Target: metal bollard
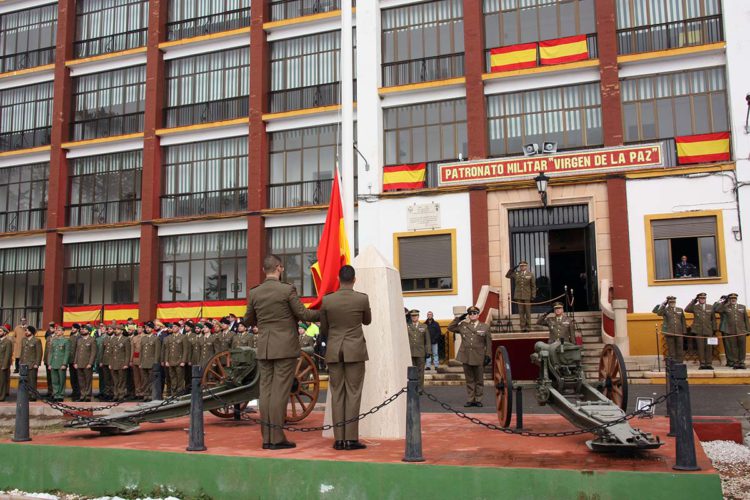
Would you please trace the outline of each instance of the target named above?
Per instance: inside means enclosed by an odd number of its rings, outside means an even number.
[[[192,374],[190,415],[189,438],[189,443],[186,451],[204,451],[207,449],[204,444],[203,403],[201,385],[201,375],[202,371],[200,366],[194,365],[192,368]]]
[[[28,366],[22,363],[19,370],[20,375],[17,396],[15,427],[14,435],[12,439],[13,442],[24,442],[31,441],[29,426],[29,408],[28,379]]]
[[[422,452],[421,420],[420,397],[418,392],[419,374],[417,367],[411,366],[407,368],[407,376],[408,380],[407,387],[406,437],[405,444],[405,453],[403,461],[408,462],[421,462],[425,461]]]
[[[233,420],[238,421],[242,420],[241,419],[241,408],[240,404],[235,404],[233,407]]]
[[[675,384],[674,381],[674,367],[676,364],[672,358],[667,357],[665,361],[665,371],[666,391],[668,395],[673,389]],[[670,437],[675,437],[675,422],[676,418],[675,409],[675,405],[671,396],[666,401],[666,407],[669,420],[669,431],[667,435]]]
[[[675,416],[675,449],[676,447],[675,458],[676,462],[672,469],[686,471],[695,471],[700,469],[697,464],[695,449],[692,415],[690,400],[689,387],[687,377],[687,368],[685,364],[672,364],[673,378],[673,384],[677,391],[674,396],[675,400],[673,405]]]
[[[161,366],[159,362],[152,364],[152,372],[153,376],[152,387],[152,400],[158,401],[163,399],[163,390],[162,375]]]
[[[518,386],[516,388],[516,430],[523,430],[523,398],[522,387]]]

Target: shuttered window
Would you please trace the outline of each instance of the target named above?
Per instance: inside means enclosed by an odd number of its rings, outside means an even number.
[[[717,216],[701,216],[699,217],[689,217],[651,220],[650,225],[653,244],[655,280],[662,280],[692,278],[715,278],[720,276],[722,271],[718,266],[717,247]],[[682,256],[686,257],[686,262],[682,261]]]
[[[453,281],[453,247],[452,242],[453,234],[437,234],[433,235],[407,236],[398,238],[399,272],[400,270],[403,291],[450,290],[454,288]]]

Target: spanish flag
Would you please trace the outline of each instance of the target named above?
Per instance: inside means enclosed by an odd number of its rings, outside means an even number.
[[[498,72],[537,67],[537,43],[526,43],[490,49],[490,60],[491,72]]]
[[[387,166],[383,167],[383,191],[389,191],[401,189],[418,189],[424,187],[426,175],[426,163],[422,162],[417,164],[405,165]]]
[[[207,318],[220,318],[228,316],[230,313],[234,313],[237,317],[242,318],[246,312],[247,306],[247,302],[244,298],[239,300],[226,300],[204,301],[202,305],[202,311],[201,316]]]
[[[181,319],[196,319],[200,317],[202,312],[202,302],[169,302],[167,303],[161,303],[157,304],[156,318],[162,321],[175,321]]]
[[[730,160],[730,132],[713,133],[678,137],[675,138],[677,148],[678,164],[684,164],[705,163]]]
[[[587,36],[584,34],[539,42],[540,61],[542,65],[554,65],[589,59],[587,43]]]
[[[138,320],[139,310],[138,304],[119,304],[115,305],[104,305],[103,321],[108,322],[115,321],[118,323],[125,323],[129,317],[135,320]]]
[[[329,206],[324,227],[317,251],[317,262],[311,266],[312,277],[317,291],[317,299],[307,307],[315,309],[319,308],[324,295],[337,290],[339,287],[338,274],[341,267],[350,263],[350,254],[345,231],[342,201],[340,191],[338,169],[335,170]]]
[[[102,318],[102,305],[88,305],[84,306],[79,306],[63,307],[63,327],[70,327],[75,323],[84,324],[97,321]]]

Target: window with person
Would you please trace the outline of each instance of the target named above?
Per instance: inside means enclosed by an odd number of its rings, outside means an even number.
[[[50,64],[54,62],[58,8],[56,3],[32,8],[5,13],[0,16],[0,73],[15,71],[38,66]]]
[[[139,239],[121,239],[104,241],[64,244],[64,278],[63,301],[65,306],[84,305],[134,303],[138,301],[138,276],[140,260]]]
[[[83,58],[101,54],[122,51],[146,45],[149,14],[149,0],[77,0],[75,4],[76,12],[76,38],[74,44],[74,57]]]
[[[45,249],[42,245],[33,247],[24,247],[0,249],[0,315],[4,322],[12,323],[22,317],[27,317],[29,325],[40,325],[42,320]]]
[[[654,260],[655,280],[662,280],[690,278],[713,278],[721,276],[722,271],[719,267],[717,255],[717,216],[702,216],[661,219],[654,219],[650,221]]]
[[[403,292],[442,291],[453,291],[455,287],[455,279],[454,246],[455,232],[451,231],[447,233],[425,234],[416,233],[405,235],[396,235],[396,247],[398,267],[400,273]]]
[[[0,151],[5,151],[30,148],[50,144],[52,111],[53,81],[10,88],[0,90]]]
[[[46,226],[46,213],[48,194],[49,162],[39,163],[0,168],[0,233],[5,232],[9,233],[42,229]]]
[[[174,40],[199,36],[238,29],[250,26],[251,14],[251,0],[185,0],[181,1],[170,1],[167,26],[167,40]]]

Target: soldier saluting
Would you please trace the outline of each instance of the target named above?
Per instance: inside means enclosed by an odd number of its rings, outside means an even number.
[[[412,362],[412,366],[416,366],[420,375],[419,390],[422,390],[424,386],[424,376],[426,360],[426,356],[431,352],[431,342],[429,332],[426,325],[419,321],[420,310],[412,309],[409,313],[410,320],[407,324],[407,328]]]
[[[713,352],[712,346],[708,344],[708,338],[715,336],[715,314],[714,307],[706,302],[707,293],[700,293],[684,308],[685,312],[693,313],[693,321],[691,325],[691,334],[701,337],[706,337],[697,339],[697,347],[700,366],[699,370],[713,370],[712,364]]]
[[[746,343],[746,336],[750,331],[746,306],[737,302],[738,296],[736,293],[730,293],[720,301],[714,304],[714,310],[720,314],[720,330],[725,337],[723,339],[727,361],[727,366],[731,366],[735,369],[745,369]]]
[[[483,368],[491,363],[491,334],[489,325],[479,321],[480,310],[475,306],[470,306],[464,314],[455,318],[448,326],[448,331],[461,335],[462,341],[456,359],[462,363],[466,381],[467,401],[463,406],[468,407],[474,406],[479,407],[483,406],[482,400],[484,380]]]
[[[528,332],[530,328],[531,318],[531,303],[536,295],[535,275],[528,270],[528,264],[525,260],[521,260],[517,266],[511,269],[506,273],[505,277],[511,279],[513,286],[513,299],[517,302],[520,320],[520,327],[524,332]]]
[[[549,330],[549,338],[548,342],[552,343],[558,340],[565,342],[575,343],[575,321],[564,314],[563,304],[559,301],[554,303],[552,309],[538,318],[537,323],[539,325],[546,326]],[[554,316],[550,318],[549,315],[554,312]]]
[[[678,363],[682,363],[684,358],[683,339],[682,335],[686,333],[685,316],[682,308],[676,307],[676,297],[669,295],[664,302],[654,307],[652,311],[663,318],[662,325],[662,331],[667,347],[667,356]]]

